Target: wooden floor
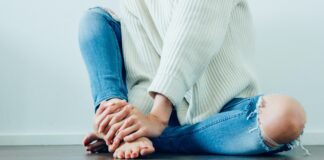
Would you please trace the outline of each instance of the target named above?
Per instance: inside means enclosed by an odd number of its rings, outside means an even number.
[[[0,149],[0,159],[3,160],[108,160],[113,159],[111,154],[87,154],[82,146],[2,146]],[[295,150],[273,156],[244,157],[221,156],[217,155],[181,155],[159,154],[154,154],[144,159],[183,159],[188,160],[205,159],[236,160],[253,160],[257,159],[272,160],[289,160],[302,159],[317,160],[324,159],[324,146],[306,146],[310,151],[313,155],[305,157],[302,150],[300,148],[296,148]]]

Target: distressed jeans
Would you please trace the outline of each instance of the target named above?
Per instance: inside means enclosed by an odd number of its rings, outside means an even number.
[[[257,96],[245,98],[234,98],[225,105],[220,112],[201,122],[191,125],[180,125],[174,110],[172,112],[168,127],[163,132],[158,138],[151,138],[155,149],[159,152],[201,154],[214,154],[237,155],[252,155],[268,153],[275,153],[289,150],[295,147],[298,141],[295,140],[290,143],[280,145],[274,148],[270,148],[266,144],[258,123],[258,103],[262,98],[262,94]],[[126,75],[123,60],[120,23],[108,12],[100,7],[96,7],[88,10],[80,23],[79,38],[81,52],[88,71],[90,80],[94,107],[96,110],[100,102],[112,98],[118,98],[127,100],[127,89],[125,79]]]

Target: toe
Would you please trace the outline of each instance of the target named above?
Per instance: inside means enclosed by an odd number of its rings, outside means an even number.
[[[92,142],[99,139],[95,133],[92,133],[88,134],[88,135],[84,137],[83,142],[84,146],[87,146]]]
[[[135,147],[134,149],[133,147],[131,154],[131,158],[137,158],[139,155],[140,148],[139,147]]]
[[[156,150],[152,147],[143,147],[145,148],[141,148],[140,152],[142,156],[144,156],[152,153]]]
[[[113,157],[116,158],[118,158],[119,154],[119,152],[121,151],[117,150],[113,153]]]
[[[122,151],[120,151],[117,155],[118,158],[126,158],[124,156],[124,152]]]
[[[127,158],[131,158],[131,150],[127,150],[126,152],[125,150],[125,154],[124,157]]]

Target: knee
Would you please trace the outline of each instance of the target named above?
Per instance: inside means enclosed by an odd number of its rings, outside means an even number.
[[[111,25],[109,21],[115,21],[105,9],[98,7],[94,7],[96,8],[91,8],[86,11],[82,17],[79,24],[79,39],[82,43],[82,41],[91,39],[96,37],[101,34],[102,29],[107,29],[107,25]]]
[[[260,116],[260,120],[264,134],[279,144],[283,144],[288,143],[298,138],[302,132],[304,128],[306,121],[306,115],[304,110],[300,103],[292,97],[284,95],[267,95],[263,97],[263,107],[260,108],[261,111]]]

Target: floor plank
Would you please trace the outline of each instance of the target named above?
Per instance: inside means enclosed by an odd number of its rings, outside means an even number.
[[[0,146],[0,159],[7,160],[108,160],[113,159],[111,154],[108,153],[104,154],[87,154],[82,146]],[[299,147],[292,151],[279,154],[272,156],[258,156],[252,157],[232,156],[210,155],[183,155],[161,154],[154,154],[145,158],[146,159],[182,159],[189,160],[194,159],[205,160],[209,159],[230,160],[253,160],[257,159],[270,160],[290,160],[303,159],[314,160],[323,159],[324,155],[324,146],[306,146],[310,151],[312,155],[310,156],[304,156],[302,151]]]

